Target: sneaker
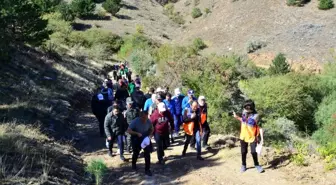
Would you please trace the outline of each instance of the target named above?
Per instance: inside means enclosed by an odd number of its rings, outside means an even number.
[[[120,149],[118,149],[116,154],[118,154],[116,155],[120,154]]]
[[[126,160],[124,156],[122,156],[119,158],[123,161],[125,161]]]
[[[208,145],[203,145],[202,148],[207,150],[212,148]]]
[[[241,173],[244,173],[247,169],[245,165],[242,165],[241,169]]]
[[[263,173],[264,171],[264,169],[260,166],[255,166],[257,170],[259,173]]]
[[[205,159],[203,157],[199,156],[197,156],[197,160],[199,160],[203,161]]]
[[[145,173],[145,175],[150,176],[152,176],[152,172],[150,170],[146,170]]]
[[[113,157],[112,151],[108,151],[108,156]]]

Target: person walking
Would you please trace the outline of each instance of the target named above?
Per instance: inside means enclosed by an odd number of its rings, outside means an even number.
[[[144,151],[145,165],[145,174],[148,176],[152,176],[152,173],[150,169],[150,153],[151,153],[153,149],[150,140],[153,136],[153,130],[154,132],[153,126],[149,119],[148,118],[148,114],[146,111],[142,111],[139,117],[133,120],[129,126],[128,131],[127,131],[131,136],[132,146],[133,150],[132,159],[132,168],[133,170],[137,170],[137,166],[136,165],[139,154],[141,149],[145,150]]]
[[[106,95],[104,96],[101,92],[101,88],[98,88],[96,92],[93,96],[91,102],[91,106],[92,112],[95,116],[97,119],[99,123],[99,127],[100,137],[104,137],[105,136],[104,131],[104,121],[107,114],[107,110],[110,105],[110,101]]]
[[[156,101],[156,94],[153,94],[152,93],[151,98],[147,99],[144,106],[143,110],[148,112],[153,103]]]
[[[135,91],[136,85],[135,86],[134,80],[130,80],[132,81],[129,81],[128,88],[129,94],[131,94]]]
[[[185,96],[182,94],[180,89],[178,88],[177,87],[174,91],[175,95],[172,99],[171,104],[172,102],[172,109],[171,113],[173,114],[174,122],[174,126],[175,130],[173,135],[175,136],[173,137],[178,137],[180,129],[180,127],[182,123],[182,114],[183,116],[182,102]]]
[[[188,89],[188,93],[187,95],[189,96],[184,97],[183,101],[182,102],[182,110],[186,110],[185,109],[190,107],[191,106],[191,102],[196,101],[197,101],[197,99],[194,95],[194,91],[190,89],[189,91]]]
[[[131,122],[136,118],[140,116],[139,115],[140,112],[138,108],[134,107],[134,103],[131,98],[132,97],[129,97],[126,99],[127,109],[125,112],[125,117],[128,125],[132,123]],[[131,135],[128,133],[126,133],[126,151],[129,153],[131,153]]]
[[[126,83],[122,82],[121,83],[121,88],[116,91],[115,98],[118,102],[120,106],[121,111],[122,110],[126,110],[126,100],[129,96],[129,95]]]
[[[120,150],[120,159],[125,162],[125,159],[123,155],[124,147],[123,138],[124,140],[125,133],[128,127],[127,122],[123,115],[121,113],[118,107],[114,107],[112,112],[106,115],[104,126],[105,130],[105,133],[107,137],[108,143],[108,155],[112,157],[112,150],[114,141],[117,140],[118,142],[118,146]]]
[[[203,134],[202,144],[202,148],[206,149],[210,149],[210,146],[208,144],[208,140],[210,136],[210,129],[209,124],[207,120],[207,105],[206,100],[204,96],[200,96],[198,99],[199,106],[201,119],[201,122]]]
[[[197,101],[193,101],[192,103],[191,101],[191,106],[186,108],[185,109],[183,116],[183,121],[184,121],[183,125],[185,133],[186,140],[185,141],[184,148],[181,156],[185,156],[189,144],[193,136],[195,136],[196,140],[197,158],[199,160],[203,160],[205,159],[201,157],[201,140],[202,128],[200,119],[200,112],[199,110]]]
[[[158,163],[160,164],[164,164],[163,156],[164,157],[165,156],[164,151],[168,147],[169,143],[169,137],[170,129],[173,128],[173,120],[172,116],[168,110],[167,111],[166,105],[162,102],[161,102],[156,106],[158,107],[151,116],[150,120],[153,125],[154,129],[154,136],[157,146],[157,151]]]
[[[134,102],[134,107],[138,108],[139,109],[143,109],[146,101],[146,98],[144,94],[140,89],[140,84],[135,84],[136,87],[134,92],[131,95],[131,97]]]
[[[174,109],[175,111],[174,104],[174,103],[172,99],[171,100],[172,96],[168,91],[166,94],[166,99],[162,102],[164,102],[167,108],[171,115],[172,117],[174,114]],[[174,143],[174,129],[170,129],[170,135],[171,143]],[[174,118],[173,121],[173,126],[170,128],[174,128],[175,124],[174,126],[175,122],[174,124]]]
[[[256,151],[256,147],[258,143],[262,144],[263,142],[263,131],[259,122],[259,116],[255,108],[255,103],[251,100],[246,100],[243,106],[243,110],[242,117],[240,117],[234,112],[233,114],[234,118],[235,118],[241,122],[240,138],[242,163],[241,172],[245,172],[247,170],[246,163],[246,159],[248,151],[248,146],[249,144],[251,149],[251,153],[254,163],[255,167],[259,173],[260,173],[264,172],[263,168],[259,165],[258,159],[258,155]]]
[[[157,105],[162,102],[163,102],[163,99],[161,95],[157,93],[156,95],[155,93],[155,100],[150,107],[148,111],[149,113],[149,115],[150,117],[157,108]]]
[[[153,96],[151,95],[155,93],[155,89],[152,87],[150,87],[145,95],[146,99],[147,100],[151,98]]]

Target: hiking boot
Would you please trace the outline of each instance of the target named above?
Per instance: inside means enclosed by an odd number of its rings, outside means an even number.
[[[124,156],[120,156],[120,158],[123,162],[124,161],[126,160]]]
[[[113,157],[112,151],[108,151],[108,156]]]
[[[197,156],[197,160],[204,161],[204,158],[200,156]]]
[[[146,170],[145,173],[145,175],[150,176],[152,176],[152,172],[150,170]]]
[[[241,169],[241,173],[244,173],[247,169],[245,165],[242,165]]]
[[[260,166],[255,166],[257,170],[259,173],[263,173],[264,171],[264,169]]]

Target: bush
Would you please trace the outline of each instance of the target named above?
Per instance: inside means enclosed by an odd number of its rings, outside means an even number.
[[[41,13],[47,13],[54,12],[56,10],[57,6],[63,2],[63,0],[33,0],[33,2],[39,6],[41,11],[43,12]]]
[[[86,168],[86,171],[90,173],[95,176],[96,184],[96,185],[100,185],[102,183],[103,177],[106,172],[108,169],[103,160],[91,160]]]
[[[201,38],[198,38],[194,39],[193,43],[192,48],[195,49],[196,53],[197,52],[201,50],[206,48],[207,47],[203,40]]]
[[[293,120],[300,131],[306,131],[309,133],[316,130],[317,127],[315,123],[313,115],[317,107],[317,105],[320,100],[319,93],[314,84],[308,84],[315,81],[313,76],[294,74],[287,74],[289,75],[271,77],[267,76],[262,78],[245,81],[240,82],[239,86],[243,93],[255,101],[258,110],[268,118],[272,118],[285,117],[290,120]]]
[[[334,4],[333,0],[319,0],[319,4],[318,8],[322,10],[327,10],[333,8],[334,8]]]
[[[73,0],[71,3],[71,8],[77,17],[84,17],[92,15],[94,13],[96,6],[96,4],[92,1],[94,0]]]
[[[156,73],[152,74],[149,74],[150,70],[155,63],[153,58],[151,54],[148,50],[139,49],[135,49],[128,58],[127,61],[129,61],[132,67],[132,68],[136,73],[137,74],[141,76],[153,75]]]
[[[66,21],[70,21],[72,22],[76,18],[76,14],[75,13],[72,9],[72,8],[68,3],[65,2],[61,3],[58,7],[58,11],[61,15],[61,18]]]
[[[144,27],[141,25],[136,25],[136,33],[139,34],[144,34]]]
[[[267,123],[262,125],[262,126],[264,130],[264,140],[266,145],[269,146],[274,146],[280,144],[282,145],[286,143],[291,144],[295,139],[298,133],[297,130],[296,126],[294,122],[284,117],[280,117],[275,120],[267,120]],[[265,121],[261,119],[262,123]]]
[[[208,8],[205,8],[204,12],[207,14],[210,14],[211,12],[212,11]]]
[[[118,13],[121,7],[120,3],[122,2],[119,0],[107,0],[103,3],[102,7],[103,5],[103,8],[114,16],[115,15]]]
[[[308,145],[304,143],[298,142],[297,141],[294,145],[294,148],[298,151],[292,156],[291,157],[291,161],[295,164],[299,166],[308,166],[308,163],[306,159],[306,156],[308,156]]]
[[[123,44],[120,49],[118,55],[118,57],[124,60],[128,58],[134,50],[139,49],[148,50],[146,51],[151,51],[152,48],[151,47],[152,43],[148,38],[141,34],[135,34],[128,37],[125,37],[124,40]]]
[[[185,21],[180,13],[176,12],[175,13],[174,4],[170,3],[169,3],[164,6],[164,11],[163,11],[165,15],[166,15],[174,22],[178,24],[184,24],[185,22]]]
[[[198,8],[193,8],[192,13],[191,14],[194,19],[198,18],[198,17],[202,16],[202,13],[200,9]]]
[[[252,53],[264,47],[266,47],[266,43],[261,41],[250,41],[252,42],[248,42],[247,47],[247,53]]]
[[[287,5],[290,6],[302,6],[310,1],[311,0],[287,0]]]
[[[286,62],[286,58],[284,54],[280,53],[279,53],[272,62],[272,64],[269,69],[270,74],[272,75],[285,74],[290,72],[290,65]]]
[[[97,12],[98,17],[102,19],[104,19],[106,17],[107,11],[103,8],[99,8]]]
[[[332,142],[334,143],[329,143],[319,148],[318,151],[326,163],[325,168],[327,171],[331,170],[336,169],[336,142]]]

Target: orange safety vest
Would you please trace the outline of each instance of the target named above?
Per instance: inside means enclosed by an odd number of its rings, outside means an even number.
[[[206,104],[201,112],[201,117],[200,115],[201,121],[202,126],[207,120],[207,107]]]
[[[183,123],[183,128],[186,134],[189,135],[193,135],[195,122],[189,122],[187,123]],[[191,117],[191,108],[187,108],[185,109],[189,112],[187,113],[189,118]],[[197,123],[195,124],[199,124],[200,132],[201,134],[202,132],[202,128],[201,121],[200,121]]]

